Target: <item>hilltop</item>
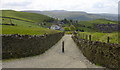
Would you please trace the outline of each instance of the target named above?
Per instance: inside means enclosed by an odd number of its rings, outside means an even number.
[[[101,19],[106,19],[116,21],[118,20],[118,15],[116,14],[106,14],[108,13],[104,14],[106,13],[99,14],[89,13],[81,11],[72,11],[58,10],[53,10],[51,11],[25,11],[23,12],[28,12],[42,14],[52,17],[62,19],[67,18],[65,19],[70,19],[82,21],[90,20]]]

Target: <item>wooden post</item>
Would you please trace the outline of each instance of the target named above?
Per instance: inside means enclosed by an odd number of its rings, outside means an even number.
[[[107,42],[108,43],[109,43],[110,37],[108,35]]]
[[[91,42],[91,35],[89,35],[89,39]]]
[[[64,40],[62,43],[62,53],[64,53]]]
[[[88,39],[88,35],[86,35],[86,41]]]
[[[84,38],[84,33],[83,35],[83,40]]]

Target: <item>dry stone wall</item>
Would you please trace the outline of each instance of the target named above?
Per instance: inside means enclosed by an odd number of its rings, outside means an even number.
[[[82,52],[84,55],[85,56],[86,56],[88,60],[89,58],[89,60],[97,65],[106,66],[104,67],[111,68],[119,68],[120,70],[120,44],[117,44],[105,43],[97,41],[92,41],[81,39],[80,39],[76,36],[74,36],[72,37],[74,41],[75,41],[79,48]]]
[[[57,34],[52,34],[40,36],[34,35],[33,36],[29,35],[20,35],[16,34],[14,35],[2,35],[2,59],[18,58],[31,56],[38,55],[43,53],[54,45],[61,39],[64,34],[65,33],[55,33]]]

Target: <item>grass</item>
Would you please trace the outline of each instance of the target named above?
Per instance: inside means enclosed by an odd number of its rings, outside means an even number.
[[[95,64],[95,65],[99,66],[103,66],[100,64]]]
[[[37,23],[39,23],[46,19],[49,19],[50,17],[40,14],[32,13],[22,12],[10,10],[2,10],[2,15],[0,15],[0,16],[7,17],[11,17],[20,19],[27,20]]]
[[[16,18],[16,19],[12,19],[10,20],[9,18],[0,18],[0,22],[2,22],[0,24],[11,24],[11,22],[12,20],[12,24],[15,24],[15,26],[9,25],[0,25],[0,26],[2,29],[0,32],[0,34],[14,34],[29,35],[41,35],[47,33],[47,34],[51,34],[56,33],[61,31],[46,29],[48,28],[44,28],[40,25],[37,24],[41,24],[44,20],[51,18],[50,17],[40,14],[31,13],[23,12],[16,11],[10,10],[2,10],[2,15],[0,15],[0,16],[5,17],[9,17]],[[33,22],[27,22],[22,20],[32,21]],[[47,24],[46,22],[46,26],[48,26],[52,24]],[[15,20],[17,19],[21,19],[21,20]]]
[[[40,26],[36,25],[36,24],[23,21],[12,19],[12,23],[16,25],[14,26],[8,25],[0,25],[1,26],[2,26],[2,32],[0,32],[0,33],[5,34],[19,34],[26,35],[24,34],[31,35],[41,35],[46,33],[49,34],[59,32],[61,31],[52,30],[44,28],[43,28]],[[8,22],[7,18],[6,20],[2,21],[5,22],[7,21]]]
[[[107,42],[107,38],[109,35],[110,39],[110,43],[118,43],[118,33],[117,32],[111,33],[107,33],[93,32],[79,32],[79,36],[85,39],[87,38],[85,38],[87,34],[88,35],[91,35],[92,37],[92,41],[96,41]],[[83,36],[84,33],[84,38]]]
[[[9,26],[3,25],[2,28],[2,34],[17,34],[26,35],[24,34],[29,35],[41,35],[47,33],[48,34],[57,33],[58,31],[48,29],[42,28],[38,28],[30,27],[32,28],[28,27],[21,27],[13,26]]]
[[[109,24],[107,23],[112,24],[117,24],[117,21],[113,21],[104,19],[95,19],[97,20],[85,21],[80,21],[79,24],[82,24],[86,26],[90,26],[93,27],[93,24]]]
[[[96,30],[94,30],[94,24],[117,24],[118,22],[117,21],[113,21],[104,19],[96,19],[98,20],[85,21],[80,21],[76,26],[80,25],[84,25],[86,27],[82,27],[80,26],[76,28],[81,29],[85,31],[86,32],[96,32]],[[89,29],[89,27],[90,27],[90,28]]]

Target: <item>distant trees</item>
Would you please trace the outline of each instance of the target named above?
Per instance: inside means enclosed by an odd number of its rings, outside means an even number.
[[[49,18],[47,19],[46,19],[42,22],[54,22],[56,20],[53,18]]]
[[[61,22],[65,23],[65,24],[70,22],[65,18],[66,19],[61,20]]]
[[[70,22],[73,23],[73,20],[71,19],[70,18]]]

